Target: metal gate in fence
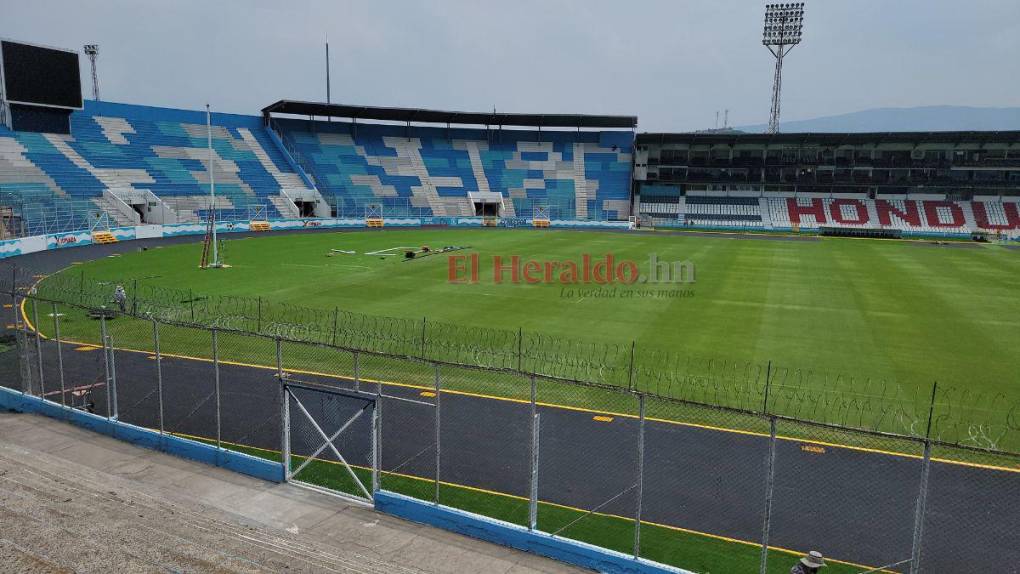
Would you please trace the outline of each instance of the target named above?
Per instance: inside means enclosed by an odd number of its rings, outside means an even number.
[[[378,448],[379,422],[376,395],[286,379],[283,382],[283,407],[284,457],[287,482],[367,503],[373,502],[373,493],[378,482]]]

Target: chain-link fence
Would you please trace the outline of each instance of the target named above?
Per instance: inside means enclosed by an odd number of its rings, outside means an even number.
[[[112,297],[116,285],[125,286],[128,296],[123,312],[131,317],[202,329],[214,329],[319,346],[498,370],[506,369],[584,384],[610,386],[651,395],[861,429],[937,439],[944,442],[996,450],[1020,450],[1020,403],[1012,396],[975,391],[964,385],[939,384],[933,397],[932,384],[915,384],[843,373],[798,368],[769,362],[740,361],[689,355],[682,350],[582,340],[517,329],[475,327],[429,320],[376,316],[335,308],[321,309],[276,302],[264,298],[213,295],[151,285],[148,278],[92,276],[72,267],[38,281],[39,273],[13,266],[0,272],[0,287],[12,285],[23,290],[32,289],[46,308],[28,309],[28,320],[39,311],[42,331],[50,330],[52,301],[64,315],[63,333],[69,338],[102,347],[102,334],[78,314],[68,313],[70,307],[118,308]],[[296,369],[350,377],[353,373],[352,357],[341,360],[310,345],[302,345],[283,355]],[[209,342],[184,337],[175,353],[213,360]],[[475,378],[454,381],[461,389],[485,393],[486,381]],[[127,341],[140,345],[144,337],[132,333]],[[407,370],[403,364],[389,371]]]
[[[430,339],[428,327],[386,352],[347,344],[367,335],[350,325],[332,331],[333,316],[322,319],[328,338],[290,338],[291,331],[247,332],[227,323],[202,328],[176,316],[133,313],[131,300],[124,308],[48,298],[16,281],[4,312],[6,345],[0,352],[4,386],[74,409],[285,464],[289,481],[368,502],[378,489],[477,514],[549,536],[585,542],[642,559],[702,572],[786,572],[806,550],[821,550],[830,560],[829,572],[948,572],[977,570],[1016,571],[1020,562],[1020,454],[939,440],[939,391],[932,393],[928,418],[910,434],[884,433],[777,415],[756,399],[789,400],[801,375],[717,363],[704,371],[741,379],[744,391],[732,393],[742,408],[709,404],[712,385],[699,378],[657,377],[647,368],[603,374],[619,384],[584,383],[530,371],[527,359],[541,352],[489,356],[492,366],[465,364],[417,354],[408,349]],[[208,312],[196,300],[196,316]],[[520,345],[540,345],[523,336]]]

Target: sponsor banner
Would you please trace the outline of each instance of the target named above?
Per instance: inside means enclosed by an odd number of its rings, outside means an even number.
[[[42,251],[47,249],[47,240],[45,236],[38,236],[26,238],[16,239],[0,241],[0,258],[12,257],[18,255]]]
[[[163,225],[142,225],[135,228],[135,238],[140,239],[159,238],[163,237]]]
[[[621,229],[630,229],[633,225],[627,221],[595,221],[573,220],[550,220],[550,227],[571,228],[590,228]]]
[[[46,245],[46,249],[59,249],[84,245],[89,245],[93,242],[90,231],[79,231],[76,232],[53,234],[45,236]]]
[[[206,226],[199,223],[185,223],[183,224],[169,224],[163,226],[163,233],[164,237],[168,237],[186,235],[193,235],[205,233]]]
[[[109,230],[117,240],[120,241],[135,239],[136,237],[136,228],[132,227],[122,227],[118,228],[113,228]]]

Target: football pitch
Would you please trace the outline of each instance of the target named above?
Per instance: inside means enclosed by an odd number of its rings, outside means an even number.
[[[928,388],[934,382],[1018,398],[1017,374],[1020,363],[1020,252],[993,245],[840,239],[742,238],[663,234],[513,230],[390,230],[258,237],[223,241],[227,270],[199,270],[201,244],[173,245],[76,265],[63,273],[85,273],[89,278],[140,286],[166,286],[204,295],[230,295],[322,309],[325,314],[336,308],[367,314],[542,334],[584,341],[611,343],[729,361],[758,363]],[[690,262],[681,283],[584,283],[585,255],[593,268],[611,254],[615,264],[630,260],[645,275],[652,255],[661,263]],[[406,260],[405,252],[425,246],[436,252],[446,246],[463,249]],[[577,265],[577,281],[562,274],[570,261]],[[523,269],[529,260],[536,262],[529,276],[540,281],[528,284]],[[477,254],[477,282],[471,282],[472,254]],[[514,256],[519,257],[517,283],[512,276]],[[497,264],[502,268],[502,283],[496,283]],[[547,263],[556,265],[548,282]]]

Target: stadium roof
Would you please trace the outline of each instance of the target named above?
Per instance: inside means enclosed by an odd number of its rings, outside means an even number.
[[[816,144],[833,146],[887,143],[963,143],[1020,142],[1020,131],[946,131],[942,132],[877,132],[855,133],[783,133],[775,134],[753,133],[641,133],[636,136],[636,145],[680,143],[725,145],[746,144]]]
[[[407,108],[360,106],[286,100],[281,100],[262,109],[262,113],[266,117],[273,113],[309,116],[340,117],[359,119],[389,121],[507,126],[594,128],[623,128],[634,129],[637,125],[637,116],[614,116],[571,114],[536,114],[445,111]]]

